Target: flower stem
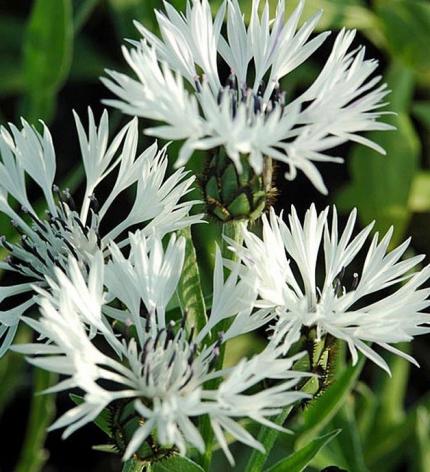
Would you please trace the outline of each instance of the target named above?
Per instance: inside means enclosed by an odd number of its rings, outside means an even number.
[[[213,452],[213,431],[210,424],[210,417],[207,415],[200,420],[199,428],[205,443],[205,452],[200,456],[198,461],[204,470],[209,470]],[[242,234],[239,222],[233,221],[228,223],[223,224],[223,228],[222,232],[223,236],[227,237],[241,244]],[[214,329],[214,339],[216,339],[221,333],[225,331],[229,324],[230,320],[224,320]],[[222,254],[223,258],[234,259],[235,256],[233,252],[228,249],[228,244],[224,239],[222,242]],[[220,349],[220,353],[217,360],[216,368],[221,369],[223,364],[225,352],[225,345],[221,344]],[[216,388],[220,381],[220,379],[216,379],[208,382],[208,389]]]
[[[54,415],[55,411],[55,395],[51,394],[47,395],[39,395],[42,391],[52,386],[57,379],[57,375],[41,369],[36,368],[33,373],[33,384],[36,395],[33,396],[30,409],[30,413],[24,443],[21,449],[22,452],[15,470],[17,472],[37,472],[41,470],[48,456],[47,453],[43,448],[46,436],[46,430]]]

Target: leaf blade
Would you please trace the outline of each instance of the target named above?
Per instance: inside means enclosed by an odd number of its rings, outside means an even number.
[[[341,430],[338,429],[314,439],[309,443],[286,458],[280,461],[265,471],[266,472],[302,472],[323,447],[339,434]]]

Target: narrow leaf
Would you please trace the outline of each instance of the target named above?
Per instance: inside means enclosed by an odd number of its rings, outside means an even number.
[[[155,472],[204,472],[204,469],[196,463],[186,457],[178,456],[174,456],[168,459],[164,459],[159,462],[155,462],[152,466],[152,471]]]
[[[193,325],[197,331],[200,331],[206,323],[206,310],[204,297],[202,291],[199,269],[198,265],[190,227],[181,231],[181,235],[186,238],[185,260],[181,278],[179,283],[178,292],[181,305],[187,321],[187,326],[190,330]]]
[[[257,439],[264,447],[265,453],[263,453],[255,449],[252,450],[251,455],[246,468],[246,472],[257,472],[261,471],[271,451],[280,432],[272,428],[262,426],[259,432]],[[286,407],[273,421],[278,425],[283,425],[293,407]]]
[[[317,434],[330,421],[343,405],[349,393],[354,386],[364,364],[364,359],[362,356],[355,366],[350,366],[343,371],[321,395],[312,400],[301,416],[299,425],[295,428],[298,434],[298,438],[296,442],[299,446],[305,444]]]
[[[23,106],[23,114],[30,122],[36,122],[39,118],[48,121],[54,113],[56,94],[68,75],[71,63],[73,44],[73,24],[71,0],[35,0],[25,35],[23,50],[24,58],[23,69],[26,94]]]
[[[417,446],[416,451],[419,453],[415,455],[416,470],[424,472],[430,470],[430,415],[428,411],[425,407],[420,407],[417,412],[416,426],[416,430]]]
[[[355,472],[367,472],[368,470],[364,460],[363,449],[357,423],[354,412],[352,398],[348,398],[348,399],[330,424],[332,426],[341,429],[341,433],[336,438],[333,442],[337,443],[339,454],[343,457],[346,469]]]
[[[21,455],[15,470],[17,472],[39,472],[42,468],[47,458],[47,453],[43,448],[47,432],[46,431],[55,413],[55,396],[51,395],[40,395],[39,393],[53,385],[57,376],[49,372],[36,368],[33,372],[33,382],[35,395],[33,397],[30,408],[30,413],[25,438],[21,450]]]
[[[268,469],[266,472],[300,472],[304,470],[323,447],[339,434],[341,430],[338,429],[317,438],[313,440],[308,444]]]
[[[146,463],[141,461],[133,460],[135,459],[131,459],[124,463],[122,470],[122,472],[143,472],[144,470],[149,470],[149,468],[145,469],[146,465]]]

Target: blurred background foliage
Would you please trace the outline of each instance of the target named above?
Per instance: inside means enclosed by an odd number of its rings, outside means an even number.
[[[303,212],[314,200],[320,208],[335,202],[343,212],[357,206],[363,225],[377,219],[376,229],[383,231],[395,225],[395,243],[412,234],[411,251],[430,253],[430,2],[414,0],[307,0],[303,18],[320,8],[325,10],[319,29],[357,28],[357,44],[365,44],[369,55],[380,60],[380,69],[391,89],[389,109],[397,114],[385,117],[398,128],[396,132],[374,133],[373,139],[386,149],[387,157],[381,157],[371,150],[355,145],[344,146],[338,151],[346,160],[345,166],[325,165],[321,169],[331,192],[328,198],[321,196],[302,177],[291,183],[284,182],[279,168],[277,208],[287,208],[293,203]],[[78,187],[82,171],[78,162],[78,150],[71,110],[84,115],[89,104],[99,114],[102,108],[100,101],[109,95],[98,80],[105,68],[124,69],[120,48],[126,38],[138,38],[131,20],[137,19],[156,32],[153,8],[161,8],[160,0],[0,0],[0,123],[15,122],[22,116],[37,126],[40,118],[50,125],[58,157],[58,181],[72,188]],[[316,401],[315,407],[307,409],[302,421],[291,425],[297,432],[297,436],[279,435],[272,462],[305,445],[309,460],[308,470],[320,470],[330,465],[351,471],[430,471],[430,358],[427,338],[414,342],[413,353],[423,367],[411,369],[402,359],[391,359],[392,379],[371,366],[366,366],[357,385],[355,381],[362,365],[333,373],[335,381]],[[31,371],[17,355],[9,354],[0,361],[0,387],[1,442],[0,471],[75,471],[120,470],[120,461],[91,449],[95,443],[106,441],[96,427],[88,427],[63,443],[58,432],[49,434],[45,442],[45,429],[54,414],[54,402],[33,394],[53,382],[46,374]],[[333,41],[332,36],[312,60],[287,77],[283,85],[290,97],[311,82],[328,55]],[[203,279],[208,283],[211,252],[207,250],[211,230],[207,226],[195,232]],[[228,348],[227,362],[259,349],[258,337],[246,336]],[[245,464],[251,451],[237,446],[233,451],[238,459],[237,471]],[[111,112],[111,129],[117,128],[125,119],[116,112]],[[57,399],[57,409],[62,412],[71,400],[60,395]],[[9,220],[1,218],[0,233],[9,233]],[[239,0],[244,11],[250,11],[251,0]],[[224,470],[226,466],[221,457],[213,470]],[[185,0],[172,0],[173,4],[183,9]],[[197,172],[201,163],[196,157],[191,164]],[[20,330],[19,341],[29,336],[25,330]],[[294,9],[296,0],[288,0],[288,9]],[[280,470],[293,470],[288,464],[284,465]],[[221,3],[213,0],[214,10]],[[150,142],[142,136],[143,145]]]

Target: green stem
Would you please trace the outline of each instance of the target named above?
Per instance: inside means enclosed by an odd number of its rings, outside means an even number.
[[[181,277],[178,288],[178,293],[181,306],[186,318],[186,325],[189,331],[194,327],[199,333],[207,322],[205,302],[202,290],[200,274],[194,245],[190,227],[180,232],[181,236],[185,237],[186,241],[185,259]]]
[[[25,437],[20,458],[15,470],[17,472],[37,472],[41,470],[48,456],[47,451],[43,449],[44,442],[47,434],[46,430],[55,414],[55,395],[39,393],[53,385],[57,379],[57,375],[38,368],[33,370],[33,382],[35,394],[32,399],[29,418]]]
[[[213,431],[211,427],[209,418],[206,414],[200,421],[200,430],[205,443],[205,452],[200,456],[198,461],[205,470],[209,470],[213,452]],[[227,237],[239,243],[241,242],[241,238],[240,223],[235,221],[223,224],[223,229],[222,234]],[[224,320],[214,329],[214,339],[216,339],[220,333],[225,331],[228,327],[230,320]],[[224,239],[222,242],[222,254],[223,258],[234,259],[234,253],[228,249],[228,244]],[[221,369],[223,365],[225,352],[225,345],[221,343],[220,352],[215,369]],[[213,389],[217,387],[220,382],[220,379],[216,379],[208,383],[208,388]]]

